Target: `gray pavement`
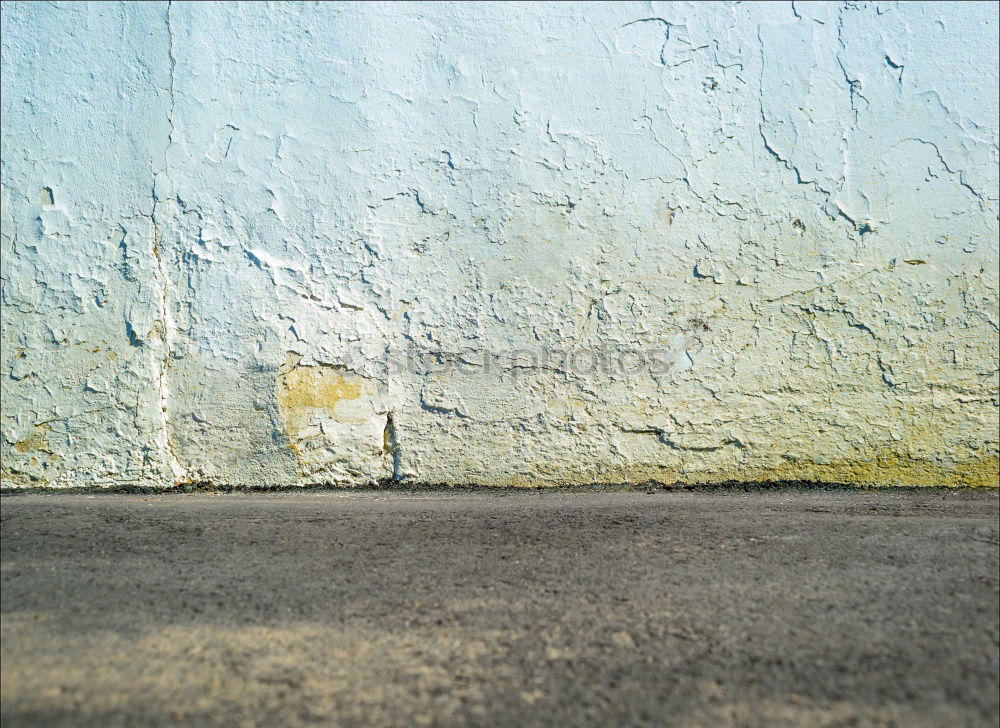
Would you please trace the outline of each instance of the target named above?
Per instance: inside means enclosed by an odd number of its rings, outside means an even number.
[[[2,498],[2,725],[169,726],[173,725],[572,726],[996,726],[998,721],[998,492],[923,491],[605,492],[315,492],[274,494],[14,495]]]

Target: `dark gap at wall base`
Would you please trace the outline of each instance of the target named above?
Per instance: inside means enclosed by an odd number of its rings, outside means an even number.
[[[0,488],[0,495],[11,496],[26,494],[77,494],[100,495],[143,494],[233,493],[356,492],[399,492],[403,493],[484,492],[499,494],[530,492],[639,492],[644,493],[673,492],[752,492],[775,491],[798,492],[833,491],[887,491],[892,492],[939,491],[949,493],[968,491],[1000,492],[1000,487],[936,486],[916,486],[898,485],[886,486],[798,480],[750,481],[731,480],[708,483],[665,483],[653,481],[638,483],[595,483],[534,486],[422,483],[385,479],[376,484],[351,486],[332,484],[317,484],[298,486],[240,486],[215,484],[207,481],[188,483],[166,488],[139,486],[44,488]]]

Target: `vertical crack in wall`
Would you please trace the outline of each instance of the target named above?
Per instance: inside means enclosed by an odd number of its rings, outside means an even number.
[[[401,458],[402,454],[397,434],[392,412],[386,414],[386,422],[383,433],[383,450],[391,459],[392,464],[391,481],[397,481],[401,480]]]
[[[160,443],[170,467],[175,484],[184,479],[186,474],[173,449],[170,434],[169,409],[170,403],[169,370],[175,331],[175,326],[170,307],[171,276],[161,247],[163,239],[161,221],[158,215],[160,200],[158,190],[158,177],[162,176],[173,194],[169,173],[168,153],[173,143],[174,124],[173,117],[175,102],[175,79],[176,59],[174,55],[171,21],[172,2],[168,0],[165,15],[168,49],[169,76],[167,120],[168,130],[161,171],[153,175],[151,220],[154,238],[152,250],[153,266],[159,280],[159,302],[160,334],[163,350],[159,359],[154,352],[151,357],[154,377],[158,391],[159,414],[162,433]]]

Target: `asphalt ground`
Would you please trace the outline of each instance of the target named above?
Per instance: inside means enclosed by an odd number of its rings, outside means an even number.
[[[2,497],[2,583],[0,716],[4,726],[288,726],[311,725],[378,726],[997,726],[999,615],[998,492],[928,491],[599,492],[338,492],[136,495],[11,495]]]

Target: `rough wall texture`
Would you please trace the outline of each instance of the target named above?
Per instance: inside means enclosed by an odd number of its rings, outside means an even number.
[[[156,485],[201,481],[238,485],[360,484],[383,480],[483,484],[800,479],[876,484],[997,484],[998,10],[997,3],[487,4],[7,4],[2,8],[3,472],[5,486]]]

